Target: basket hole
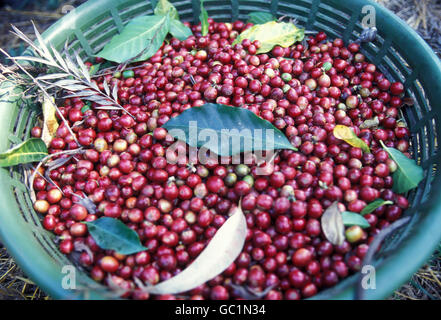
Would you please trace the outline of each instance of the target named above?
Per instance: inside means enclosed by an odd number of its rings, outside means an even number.
[[[117,34],[118,32],[116,26],[112,25],[110,25],[107,29],[100,34],[99,34],[94,38],[89,41],[91,48],[96,52],[98,52],[111,40],[112,36]]]
[[[338,20],[334,18],[329,16],[329,15],[318,12],[316,16],[316,21],[313,25],[319,25],[317,24],[325,25],[325,30],[333,30],[336,35],[342,34],[344,32],[346,24],[344,23],[345,21]]]
[[[437,174],[438,168],[437,170],[438,164],[434,161],[433,160],[432,168],[430,176],[429,175],[431,185],[432,185]]]
[[[86,39],[88,35],[94,33],[100,33],[99,29],[102,25],[106,23],[110,23],[114,24],[114,22],[109,11],[106,11],[101,14],[97,16],[94,20],[90,21],[89,21],[81,26],[80,28],[81,32],[85,35]]]
[[[429,139],[429,134],[427,126],[423,126],[425,127],[421,128],[419,136],[420,136],[420,146],[419,144],[421,159],[421,163],[425,163],[425,162],[430,156],[429,151],[431,148],[431,139]]]
[[[410,143],[409,150],[412,151],[413,155],[413,157],[419,166],[421,164],[422,160],[422,152],[423,154],[421,136],[419,132],[415,134],[414,134],[410,141],[408,142]]]
[[[257,11],[260,12],[266,12],[271,13],[271,6],[270,2],[252,1],[242,1],[240,2],[239,11],[239,18],[244,20],[248,20],[248,13]]]
[[[401,71],[389,57],[390,56],[387,56],[383,57],[383,65],[387,71],[387,73],[393,81],[399,81],[404,83],[406,79],[405,75],[401,72]]]
[[[25,113],[24,109],[21,104],[18,113],[16,116],[16,120],[14,124],[13,130],[12,131],[15,136],[18,136],[20,130],[20,126],[23,120],[24,114]]]
[[[18,206],[20,215],[22,216],[24,221],[28,223],[30,223],[30,218],[29,214],[26,214],[25,211],[27,209],[23,208],[19,194],[19,193],[23,193],[16,188],[13,188],[12,191],[14,195],[14,197]],[[11,168],[11,177],[13,177],[13,171]]]
[[[418,79],[413,82],[413,91],[415,95],[415,98],[418,103],[418,109],[421,109],[423,113],[427,113],[431,111],[432,111],[432,109],[430,105],[429,100],[426,93],[424,88],[419,80]]]
[[[310,7],[311,9],[312,1],[300,0],[297,1],[295,1],[295,5],[292,1],[279,1],[279,6],[284,6],[288,8],[292,7],[297,8],[303,10],[307,10],[304,12],[309,12]]]
[[[431,154],[433,157],[437,155],[438,148],[439,146],[437,130],[438,126],[437,125],[437,119],[432,117],[431,122],[432,127],[431,125],[433,139],[431,139],[433,143],[433,147],[431,150]]]
[[[327,18],[335,19],[339,21],[343,26],[343,27],[348,24],[351,18],[351,14],[352,14],[350,11],[346,12],[331,7],[325,4],[321,3],[320,3],[318,7],[318,14]]]
[[[149,1],[145,1],[141,2],[138,0],[134,0],[130,1],[130,0],[122,3],[117,6],[116,7],[116,8],[120,14],[121,15],[130,12],[138,12],[144,14],[149,14],[153,12],[152,5]]]
[[[125,23],[139,16],[146,15],[154,13],[153,12],[151,5],[152,4],[146,2],[141,4],[142,5],[134,6],[130,6],[129,8],[122,10],[117,10],[119,11],[119,15],[124,24]]]
[[[389,48],[388,52],[388,56],[390,60],[394,62],[395,66],[400,69],[401,73],[404,74],[405,77],[409,76],[412,72],[412,68],[408,63],[406,59],[393,47],[393,46]]]
[[[345,8],[339,7],[339,9],[337,9],[333,7],[323,3],[320,3],[319,6],[319,11],[326,11],[326,15],[327,14],[335,16],[340,17],[344,20],[345,20],[349,21],[353,12],[349,8]]]
[[[98,22],[92,25],[88,28],[83,31],[85,38],[89,41],[90,41],[95,37],[101,35],[107,31],[110,27],[115,26],[116,26],[109,12],[105,13],[107,14],[100,16],[104,19],[102,19]]]
[[[231,1],[219,0],[205,0],[204,3],[204,7],[208,13],[208,16],[216,21],[220,22],[231,21],[231,12],[232,8],[231,5]],[[199,22],[199,19],[197,19],[197,22]]]

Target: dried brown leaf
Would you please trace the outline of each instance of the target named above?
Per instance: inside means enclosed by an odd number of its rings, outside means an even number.
[[[333,204],[326,209],[321,218],[321,224],[322,230],[325,236],[328,241],[335,245],[340,245],[344,242],[345,238],[344,229],[344,225],[341,213],[338,207],[338,203],[336,200]]]
[[[50,143],[57,130],[59,125],[56,117],[56,113],[55,100],[52,96],[50,101],[45,95],[42,105],[43,116],[44,120],[43,124],[42,139],[45,143],[48,147]]]

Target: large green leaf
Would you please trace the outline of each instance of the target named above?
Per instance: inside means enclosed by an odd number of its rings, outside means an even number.
[[[88,227],[89,232],[100,248],[107,250],[113,250],[121,254],[127,255],[141,251],[148,250],[141,243],[138,234],[133,230],[126,226],[124,223],[117,219],[108,217],[103,217],[91,222],[84,222]]]
[[[249,17],[248,22],[255,24],[264,24],[264,23],[276,20],[276,19],[271,13],[267,12],[252,12],[248,14]]]
[[[156,15],[165,15],[169,14],[170,18],[178,20],[179,19],[179,15],[177,10],[174,6],[173,4],[166,0],[159,0],[156,7],[155,6],[154,13]]]
[[[218,104],[208,103],[200,107],[194,107],[186,110],[176,117],[171,119],[162,126],[168,130],[171,135],[180,140],[187,142],[190,146],[207,148],[219,155],[228,156],[237,154],[248,151],[253,151],[283,149],[295,149],[283,133],[269,122],[259,117],[252,112],[244,108],[234,107]]]
[[[417,187],[419,183],[423,180],[424,176],[424,172],[422,168],[417,165],[416,161],[407,157],[401,152],[394,148],[386,147],[381,140],[381,143],[385,151],[389,154],[390,158],[396,162],[397,166],[397,170],[393,174],[393,190],[397,193],[404,193]]]
[[[192,33],[191,29],[178,20],[174,20],[176,19],[170,21],[170,34],[174,37],[182,41],[186,39],[190,36],[192,35]]]
[[[48,155],[48,151],[46,146],[43,140],[38,138],[32,138],[0,154],[0,167],[6,167],[13,166],[19,164],[29,163],[39,161],[46,157]]]
[[[143,16],[135,18],[124,27],[121,33],[113,37],[112,40],[96,55],[108,60],[120,63],[126,62],[131,60],[138,61],[146,60],[155,54],[162,45],[166,36],[169,31],[170,18],[169,15],[160,15],[156,16]]]
[[[261,45],[257,52],[259,54],[269,52],[273,47],[278,45],[284,47],[290,46],[296,42],[304,39],[304,29],[297,28],[293,23],[271,21],[266,23],[256,25],[242,32],[232,44],[241,43],[244,39],[248,39],[252,41],[259,40]]]
[[[369,228],[370,226],[369,222],[364,218],[361,214],[347,211],[341,213],[342,218],[344,226],[352,226],[356,225],[361,227],[362,228]]]
[[[200,14],[199,18],[201,23],[201,32],[202,36],[204,36],[208,34],[208,29],[209,25],[208,20],[208,13],[204,7],[203,2],[204,4],[204,0],[200,0]]]

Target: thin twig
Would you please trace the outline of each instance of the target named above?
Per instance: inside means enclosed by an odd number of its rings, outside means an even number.
[[[40,161],[32,174],[29,180],[29,183],[31,187],[33,186],[33,182],[37,173],[39,170],[46,162],[54,157],[66,154],[76,154],[82,152],[82,148],[77,148],[77,149],[61,151],[47,156]]]

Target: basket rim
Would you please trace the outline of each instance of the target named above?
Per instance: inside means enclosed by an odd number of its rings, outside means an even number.
[[[441,234],[438,230],[441,226],[441,202],[431,204],[417,223],[412,225],[412,235],[407,234],[399,247],[378,266],[376,275],[377,281],[377,289],[366,292],[366,299],[382,299],[387,297],[399,286],[407,281],[413,273],[417,271],[431,255],[441,240]],[[69,290],[62,289],[59,282],[62,274],[56,275],[52,274],[57,268],[48,261],[42,261],[27,241],[32,238],[28,236],[19,236],[20,224],[13,225],[11,210],[11,199],[7,199],[10,192],[0,192],[0,216],[2,220],[0,227],[0,239],[22,270],[38,285],[54,299],[77,299],[82,298]],[[436,55],[427,43],[412,29],[403,21],[389,10],[370,0],[328,0],[327,3],[340,4],[344,2],[360,8],[365,5],[372,5],[377,11],[377,15],[381,17],[385,25],[391,27],[397,32],[397,36],[402,35],[416,42],[412,49],[419,54],[423,62],[433,67],[432,76],[441,84],[441,63]],[[42,35],[45,40],[50,42],[60,37],[63,33],[71,30],[79,17],[83,18],[94,15],[94,12],[100,12],[100,8],[107,8],[110,3],[124,4],[125,0],[96,0],[86,2],[56,22],[46,31]],[[354,286],[357,274],[345,280],[335,287],[319,293],[314,299],[352,299],[354,295]],[[9,127],[7,120],[12,111],[6,110],[8,105],[2,102],[0,106],[0,123],[4,129]],[[0,175],[5,182],[1,185],[0,190],[4,191],[10,186],[10,182],[6,178],[5,170],[1,170]],[[103,295],[92,290],[89,299],[106,299]],[[441,184],[441,178],[438,174],[432,182],[433,186]],[[345,288],[335,295],[329,295],[335,290]],[[435,198],[433,190],[429,199]],[[5,135],[0,139],[7,140],[7,136]],[[441,99],[441,89],[438,94]]]

